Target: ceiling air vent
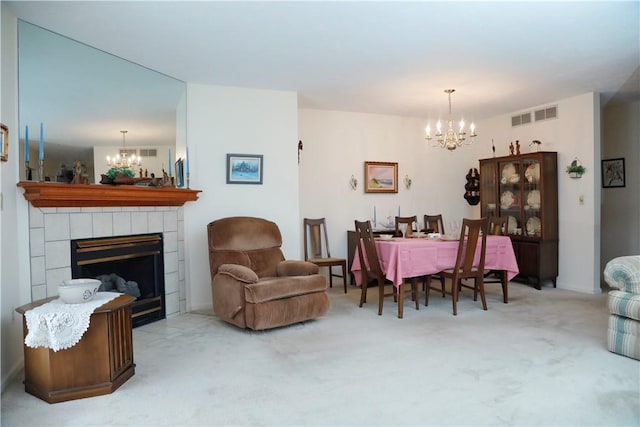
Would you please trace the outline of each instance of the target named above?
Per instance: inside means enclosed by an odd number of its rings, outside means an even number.
[[[157,149],[140,149],[140,157],[157,157]]]
[[[532,113],[528,112],[523,114],[511,117],[511,126],[513,127],[531,123],[531,114]]]
[[[552,106],[554,107],[548,107],[543,109],[537,110],[534,113],[536,122],[544,120],[553,119],[557,117],[557,106]]]

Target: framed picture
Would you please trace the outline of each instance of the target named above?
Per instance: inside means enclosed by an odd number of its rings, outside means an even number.
[[[625,167],[624,158],[612,159],[602,160],[602,184],[603,188],[625,187]]]
[[[176,187],[181,188],[179,187],[184,187],[184,162],[182,158],[178,158],[175,163],[176,181]]]
[[[8,131],[8,127],[3,124],[0,124],[0,161],[8,161],[9,138]]]
[[[263,155],[241,154],[227,154],[226,179],[226,184],[263,184]]]
[[[365,161],[365,193],[398,193],[398,163],[390,162],[371,162]]]

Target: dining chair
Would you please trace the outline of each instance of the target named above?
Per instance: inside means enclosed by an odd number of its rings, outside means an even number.
[[[403,318],[404,295],[405,283],[399,284],[396,295],[396,288],[392,285],[393,293],[385,293],[385,285],[390,282],[385,279],[385,275],[380,264],[370,221],[362,221],[354,220],[357,242],[360,242],[357,250],[360,264],[362,278],[361,282],[361,294],[359,308],[366,302],[368,285],[370,281],[375,281],[378,286],[379,295],[378,302],[378,315],[382,315],[384,297],[391,296],[398,300],[398,318]],[[419,310],[419,297],[418,293],[417,280],[412,278],[411,281],[413,299],[416,305],[416,310]]]
[[[442,215],[438,214],[436,215],[424,215],[424,228],[426,232],[431,232],[436,233],[445,234]]]
[[[404,224],[406,227],[404,233],[404,237],[411,237],[414,224],[418,228],[417,220],[417,216],[413,215],[415,216],[407,217],[395,216],[395,234],[401,237],[402,235],[402,231],[400,226]]]
[[[483,309],[487,310],[486,300],[484,288],[484,269],[486,250],[487,229],[490,220],[487,217],[476,220],[470,219],[463,219],[456,259],[453,269],[446,269],[436,274],[441,277],[451,279],[451,288],[453,315],[457,315],[457,304],[461,288],[469,288],[474,290],[474,301],[477,301],[477,294],[480,293]],[[427,287],[425,297],[425,305],[428,306],[430,289],[431,289],[431,275],[427,280]],[[478,241],[480,241],[480,252],[478,261],[474,262]],[[467,285],[465,281],[469,279],[473,279],[473,287]],[[440,289],[433,288],[439,291]]]
[[[503,301],[504,303],[508,303],[508,283],[507,272],[504,270],[485,270],[484,277],[484,283],[499,283],[502,285]],[[500,236],[507,235],[508,217],[489,217],[489,222],[488,235],[496,235]]]
[[[346,264],[346,258],[331,257],[325,218],[314,219],[304,218],[304,254],[305,260],[317,265],[319,267],[328,267],[329,271],[329,278],[330,288],[332,288],[332,277],[342,277],[344,286],[344,293],[347,293]],[[332,267],[341,267],[342,271],[342,276],[333,273]]]
[[[436,233],[445,234],[443,222],[442,214],[437,214],[435,215],[424,215],[424,228],[425,232],[430,233]],[[445,279],[437,275],[433,275],[433,278],[440,280],[441,284],[441,291],[443,299],[446,295],[445,286]],[[425,279],[423,288],[426,292],[426,281]]]

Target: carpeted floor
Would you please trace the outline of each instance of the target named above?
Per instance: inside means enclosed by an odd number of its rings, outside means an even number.
[[[502,304],[499,286],[488,286],[488,309],[485,313],[467,290],[461,297],[456,318],[451,313],[451,300],[432,293],[431,305],[416,311],[407,300],[404,319],[397,319],[396,303],[387,298],[382,316],[377,315],[376,290],[371,291],[366,307],[358,308],[359,290],[351,286],[346,296],[339,284],[329,291],[333,307],[325,318],[270,331],[254,332],[235,328],[206,313],[189,313],[134,329],[135,375],[113,394],[51,405],[23,392],[22,377],[15,379],[2,396],[2,426],[118,426],[309,425],[330,426],[413,425],[462,426],[500,425],[509,426],[640,426],[640,362],[606,351],[607,308],[605,295],[587,295],[545,287],[540,292],[527,285],[511,282],[509,304]]]

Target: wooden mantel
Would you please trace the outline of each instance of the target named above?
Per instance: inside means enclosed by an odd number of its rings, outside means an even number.
[[[16,185],[24,189],[24,197],[35,207],[105,207],[146,206],[180,206],[189,201],[196,201],[201,190],[183,189],[168,187],[151,187],[131,185],[112,185],[92,184],[86,185],[55,183],[49,182],[21,181]]]

